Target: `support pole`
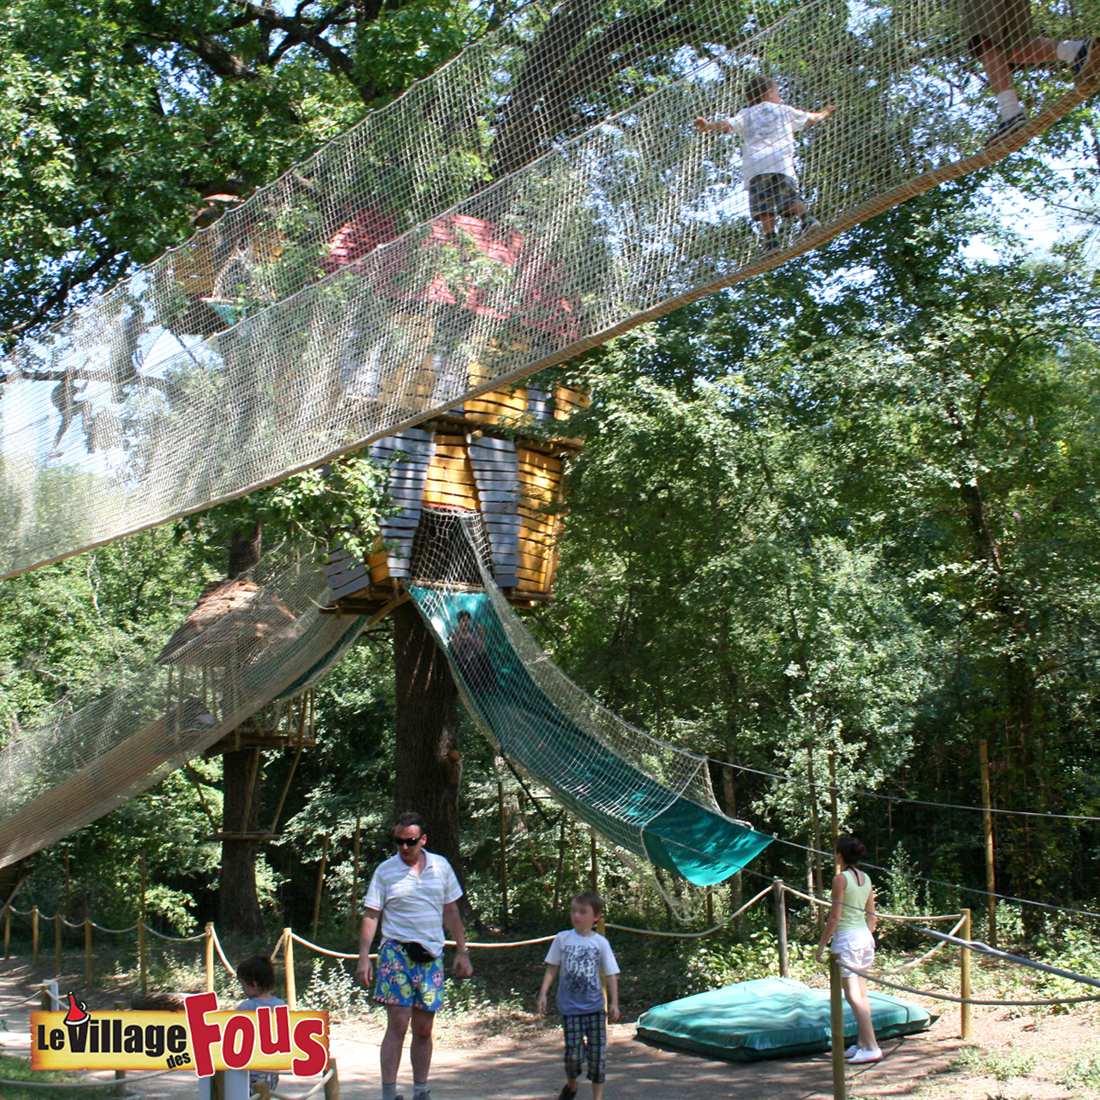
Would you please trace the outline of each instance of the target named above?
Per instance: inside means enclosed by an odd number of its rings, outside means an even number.
[[[324,1094],[325,1100],[340,1100],[340,1089],[337,1070],[337,1062],[335,1058],[330,1058],[329,1063],[329,1069],[331,1072],[331,1076],[324,1086]]]
[[[357,931],[358,921],[358,887],[360,864],[361,817],[357,814],[353,845],[353,882],[351,912],[352,932]]]
[[[286,971],[286,999],[290,1011],[297,1011],[293,942],[291,928],[284,928],[283,932],[284,938],[284,960]]]
[[[558,848],[554,887],[552,901],[552,911],[556,914],[560,904],[563,881],[566,846],[566,834],[567,816],[564,807],[561,811],[558,844]]]
[[[711,888],[707,888],[706,895],[706,927],[711,928],[714,924],[714,903],[713,892]]]
[[[820,854],[821,840],[820,809],[818,803],[814,763],[813,745],[809,744],[808,749],[807,765],[808,791],[810,802],[812,835],[811,846],[813,850],[808,855],[811,871],[809,893],[818,898],[823,894],[823,874]],[[816,923],[821,924],[822,912],[815,905],[812,916]]]
[[[979,744],[983,815],[983,825],[987,890],[991,896],[988,899],[988,926],[986,939],[990,946],[997,947],[996,921],[996,899],[993,895],[996,887],[994,860],[994,845],[991,797],[990,766],[987,740],[982,739]]]
[[[205,924],[205,940],[204,944],[205,950],[205,991],[214,992],[214,926],[211,921]]]
[[[830,806],[832,833],[832,852],[836,851],[840,835],[839,828],[838,797],[836,777],[836,762],[835,749],[831,747],[828,756],[828,765],[830,784]]]
[[[84,923],[85,958],[86,968],[86,985],[90,990],[93,979],[92,929],[90,919],[86,917]]]
[[[139,918],[137,930],[138,936],[138,955],[141,990],[143,994],[148,992],[148,985],[145,932],[147,878],[146,873],[146,861],[144,852],[141,854],[141,892]]]
[[[777,934],[779,957],[780,975],[785,978],[789,977],[789,960],[787,930],[787,922],[785,900],[785,886],[782,879],[775,878],[773,891],[776,913]]]
[[[960,950],[960,997],[964,999],[960,1009],[960,1037],[964,1040],[970,1040],[972,1035],[971,1022],[971,1016],[972,1006],[967,1002],[971,995],[971,951],[963,946]],[[961,938],[968,940],[972,939],[972,914],[970,908],[961,909],[964,920],[961,930]]]
[[[503,782],[498,779],[498,815],[500,852],[499,865],[499,875],[501,895],[501,914],[502,924],[507,922],[509,911],[508,891],[507,836]]]
[[[846,1094],[844,1044],[844,1012],[842,983],[840,969],[840,955],[830,952],[829,970],[830,974],[831,1042],[833,1093],[834,1100],[845,1100]]]
[[[329,835],[324,835],[323,840],[323,847],[316,888],[312,922],[312,938],[316,940],[318,928],[320,910],[329,843]]]
[[[594,893],[598,893],[598,859],[596,835],[594,830],[590,830],[590,890]]]
[[[61,977],[63,961],[62,942],[63,926],[64,916],[59,910],[55,915],[54,919],[55,943],[55,976]]]
[[[39,963],[39,911],[36,905],[32,909],[32,961],[34,966],[37,967]]]

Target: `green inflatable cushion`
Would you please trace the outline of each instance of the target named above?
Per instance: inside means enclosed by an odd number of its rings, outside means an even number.
[[[829,1050],[830,1043],[830,1003],[828,990],[813,989],[793,979],[769,978],[739,983],[654,1007],[638,1018],[637,1037],[654,1045],[688,1051],[730,1061],[750,1061]],[[927,1030],[936,1018],[919,1006],[885,994],[869,992],[874,1028],[880,1040]],[[849,1006],[844,1003],[846,1045],[855,1040],[858,1031]]]

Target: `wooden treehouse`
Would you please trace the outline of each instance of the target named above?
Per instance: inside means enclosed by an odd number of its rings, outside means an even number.
[[[312,688],[293,697],[276,700],[249,715],[250,697],[241,676],[241,655],[252,650],[257,640],[274,637],[300,629],[292,612],[278,599],[251,580],[240,578],[210,583],[156,660],[169,668],[166,704],[167,713],[178,721],[232,724],[231,730],[203,753],[206,758],[229,753],[250,752],[242,822],[250,822],[265,750],[295,752],[269,827],[228,831],[216,823],[195,772],[188,770],[214,831],[208,840],[261,841],[275,838],[281,813],[303,750],[315,745],[314,696]]]
[[[434,511],[457,508],[481,512],[490,541],[494,578],[516,608],[524,609],[552,599],[563,488],[563,458],[579,449],[579,441],[553,431],[590,400],[582,391],[559,386],[553,395],[531,386],[491,392],[428,422],[376,442],[370,449],[371,458],[391,463],[388,490],[399,511],[382,522],[381,546],[363,562],[339,548],[330,553],[327,571],[333,603],[329,613],[367,615],[377,620],[405,599],[401,585],[410,574],[413,544],[418,532],[429,535]]]

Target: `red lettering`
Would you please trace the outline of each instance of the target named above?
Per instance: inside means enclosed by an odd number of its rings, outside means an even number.
[[[303,1057],[295,1057],[292,1062],[292,1071],[296,1076],[307,1077],[322,1073],[326,1070],[328,1062],[328,1052],[323,1044],[314,1037],[324,1032],[325,1024],[322,1019],[309,1018],[296,1022],[293,1034],[295,1047],[302,1053]]]
[[[288,1006],[276,1006],[273,1014],[270,1008],[260,1007],[257,1012],[260,1051],[265,1055],[273,1055],[283,1053],[289,1054],[292,1050]],[[274,1015],[275,1025],[274,1033],[271,1024]]]
[[[218,1011],[217,997],[214,992],[201,993],[185,997],[185,1007],[187,1024],[190,1035],[190,1045],[195,1061],[195,1070],[198,1077],[211,1076],[214,1072],[214,1066],[210,1048],[221,1040],[222,1032],[220,1025],[207,1023],[205,1017],[207,1013]]]
[[[226,1025],[222,1048],[222,1059],[228,1069],[242,1070],[247,1068],[253,1056],[256,1037],[255,1025],[250,1015],[233,1015]]]

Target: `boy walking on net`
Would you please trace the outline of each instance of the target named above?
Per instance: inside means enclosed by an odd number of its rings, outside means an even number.
[[[834,112],[836,106],[830,105],[819,112],[807,112],[782,103],[778,81],[753,74],[746,83],[746,98],[749,105],[729,119],[697,117],[694,124],[699,132],[717,131],[742,137],[743,146],[743,174],[749,194],[750,216],[761,225],[765,252],[780,248],[777,226],[778,217],[797,217],[801,219],[801,235],[820,229],[820,222],[808,214],[807,205],[799,192],[799,184],[794,160],[795,146],[794,134],[805,127],[822,122]]]
[[[602,1100],[606,1073],[607,1017],[616,1023],[620,1016],[618,1001],[618,965],[608,940],[594,930],[603,910],[603,902],[596,893],[586,892],[574,896],[571,905],[572,929],[559,933],[553,941],[546,957],[547,968],[536,1003],[541,1014],[547,1012],[547,995],[556,975],[560,974],[556,1003],[563,1019],[565,1038],[565,1062],[567,1081],[558,1100],[575,1100],[579,1078],[585,1059],[588,1065],[588,1078],[593,1082],[593,1100]],[[601,981],[601,971],[607,985],[607,1007]]]

